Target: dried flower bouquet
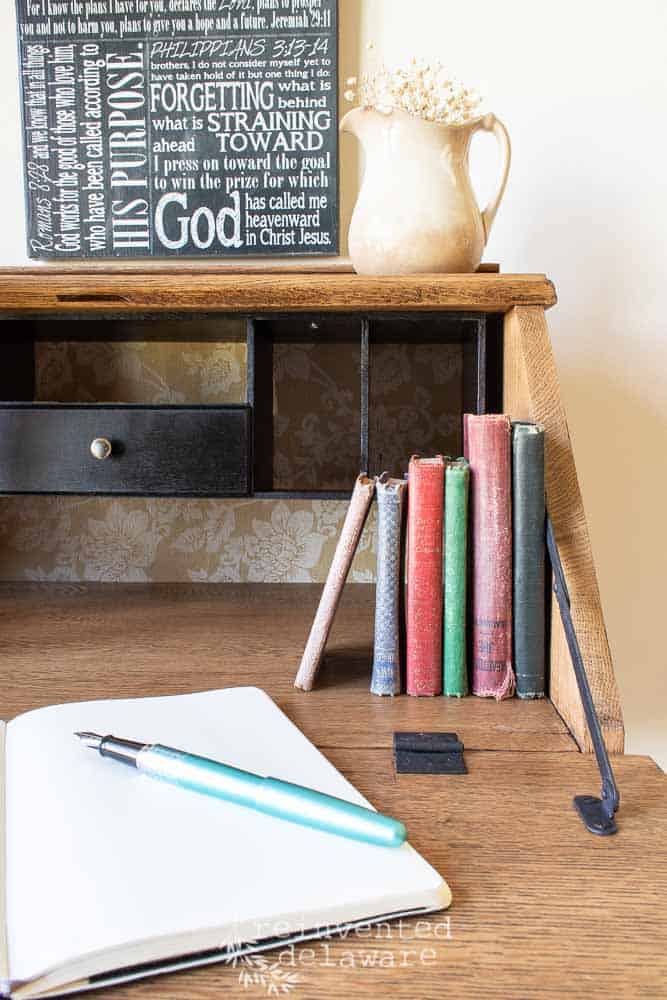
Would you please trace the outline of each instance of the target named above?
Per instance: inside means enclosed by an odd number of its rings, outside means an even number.
[[[453,77],[439,61],[429,62],[413,58],[407,66],[388,67],[381,61],[377,67],[362,75],[360,79],[352,77],[347,80],[344,96],[349,103],[357,103],[364,109],[374,109],[385,114],[390,114],[394,111],[402,111],[424,120],[449,125],[464,124],[474,119],[479,112],[481,101],[479,94]]]

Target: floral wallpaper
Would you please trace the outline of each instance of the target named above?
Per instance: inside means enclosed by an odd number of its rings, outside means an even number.
[[[350,344],[279,344],[274,345],[274,488],[282,490],[351,490],[360,469],[360,346]]]
[[[375,472],[388,470],[395,474],[407,472],[410,457],[418,452],[424,455],[442,453],[457,457],[461,450],[461,415],[463,407],[463,353],[459,344],[374,344],[371,349],[369,435],[371,469]]]
[[[119,499],[46,497],[0,497],[0,578],[4,580],[139,582],[320,582],[325,579],[346,510],[345,501],[190,500]],[[246,399],[246,351],[243,325],[235,321],[190,321],[164,332],[169,336],[187,335],[188,340],[100,342],[37,342],[37,399],[45,402],[239,403]],[[275,344],[274,423],[274,485],[276,489],[351,489],[359,467],[359,349],[352,344],[344,355],[338,346],[323,344]],[[462,372],[461,349],[455,345],[374,345],[372,359],[371,396],[371,471],[404,471],[412,452],[459,451]],[[350,576],[353,582],[373,582],[376,556],[376,519],[371,512]]]
[[[3,579],[26,579],[36,581],[161,582],[311,582],[324,579],[334,551],[346,504],[335,501],[202,501],[41,497],[2,499],[0,554]],[[350,579],[357,582],[372,582],[375,562],[375,522],[370,516]]]
[[[160,342],[37,342],[36,367],[37,400],[47,402],[73,402],[181,404],[192,403],[213,404],[246,402],[246,341],[224,343]],[[217,324],[220,337],[236,335],[238,323]],[[212,333],[202,323],[190,324],[192,337]]]

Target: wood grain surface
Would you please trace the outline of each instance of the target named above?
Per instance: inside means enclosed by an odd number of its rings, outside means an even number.
[[[111,269],[116,273],[147,273],[165,271],[172,273],[194,273],[253,274],[257,273],[286,274],[302,273],[309,274],[355,273],[350,257],[342,255],[334,257],[285,257],[280,259],[268,258],[189,259],[177,260],[172,258],[150,259],[81,260],[75,263],[60,262],[56,263],[33,263],[22,269],[32,272],[56,269],[60,272],[77,274],[88,273],[106,273]],[[500,273],[500,264],[492,262],[481,262],[476,273]],[[17,268],[0,268],[0,272],[13,271]]]
[[[454,897],[449,911],[419,920],[406,920],[338,939],[270,952],[267,959],[299,977],[289,995],[299,1000],[403,998],[413,1000],[439,1000],[443,997],[518,1000],[569,997],[579,1000],[664,997],[667,978],[667,786],[664,775],[648,758],[624,757],[615,762],[622,798],[618,835],[599,839],[585,831],[570,802],[575,794],[598,791],[596,764],[587,754],[466,753],[468,775],[432,777],[394,774],[389,751],[331,749],[326,755],[378,808],[405,820],[412,845],[446,878]],[[238,980],[244,968],[219,966],[152,979],[95,995],[124,1000],[215,1000],[225,996],[257,998],[268,995],[260,982],[243,989]],[[494,836],[489,840],[483,833],[492,823]]]
[[[600,791],[594,759],[579,753],[549,701],[497,703],[479,699],[378,699],[368,695],[374,588],[355,584],[345,590],[317,690],[307,694],[292,689],[293,674],[319,597],[320,587],[279,585],[153,586],[4,584],[0,586],[0,625],[3,637],[2,717],[56,701],[175,693],[242,684],[260,684],[375,806],[406,821],[413,846],[446,877],[455,898],[449,912],[266,954],[267,965],[212,966],[90,994],[123,1000],[216,1000],[224,996],[266,998],[268,978],[276,972],[294,976],[288,995],[298,1000],[401,997],[421,1000],[481,998],[553,998],[663,997],[667,973],[667,789],[663,773],[647,758],[620,757],[613,760],[622,796],[617,837],[600,839],[586,833],[571,805],[573,795]],[[390,745],[394,729],[456,730],[464,741],[468,776],[395,775]]]
[[[199,258],[93,259],[82,259],[71,263],[65,260],[32,262],[19,270],[44,273],[51,271],[74,274],[105,274],[109,272],[127,274],[149,274],[159,272],[187,274],[328,274],[336,273],[353,274],[354,270],[350,257],[341,255],[328,257],[238,258]],[[0,268],[0,274],[17,268]],[[485,265],[497,270],[499,265]]]
[[[0,269],[0,311],[30,313],[128,313],[138,312],[258,314],[278,312],[373,312],[473,310],[477,312],[504,313],[515,305],[537,305],[547,309],[556,302],[554,287],[544,275],[505,275],[493,273],[372,278],[332,272],[323,282],[321,274],[228,273],[219,271],[162,267],[158,270],[119,270],[111,263],[102,271],[56,267]]]
[[[357,935],[270,953],[266,958],[299,977],[289,995],[298,1000],[405,998],[411,1000],[486,998],[521,1000],[529,998],[664,998],[667,979],[667,786],[664,775],[648,758],[624,757],[615,763],[623,801],[616,838],[595,838],[584,829],[570,802],[575,794],[599,791],[596,767],[590,755],[573,754],[466,753],[468,776],[396,776],[389,751],[329,750],[326,756],[380,809],[405,820],[412,845],[446,878],[454,897],[448,912],[381,926]],[[256,998],[268,995],[260,983],[243,988],[238,981],[243,969],[219,966],[157,978],[103,993],[112,1000],[214,1000],[226,996]],[[492,824],[493,838],[485,836]]]
[[[524,702],[514,699],[499,706],[481,699],[411,698],[380,698],[369,693],[373,644],[374,586],[357,584],[346,587],[314,692],[294,690],[293,682],[322,590],[321,585],[77,585],[1,584],[0,589],[0,623],[4,652],[0,693],[0,718],[8,719],[24,711],[61,701],[174,694],[235,685],[264,686],[297,725],[307,727],[310,738],[323,747],[391,748],[394,730],[456,731],[469,749],[544,750],[575,752],[577,747],[549,701]]]
[[[515,308],[505,318],[505,407],[514,419],[534,420],[545,427],[545,466],[547,505],[553,524],[572,604],[572,615],[593,697],[608,749],[613,753],[623,753],[624,733],[621,706],[603,616],[592,550],[566,417],[560,394],[559,382],[544,311],[538,308]],[[592,747],[555,598],[552,602],[552,619],[550,665],[550,697],[582,748],[590,751]]]

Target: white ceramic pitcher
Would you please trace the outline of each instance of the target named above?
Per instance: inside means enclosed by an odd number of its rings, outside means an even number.
[[[506,128],[493,114],[488,114],[461,125],[447,125],[426,121],[402,111],[383,113],[367,108],[355,108],[346,114],[340,125],[341,131],[351,132],[360,140],[365,153],[365,172],[349,230],[349,250],[356,272],[368,275],[474,272],[478,267],[507,182],[511,156],[510,140]],[[501,178],[497,194],[484,210],[480,211],[470,182],[468,156],[472,136],[479,130],[492,132],[498,140],[502,155]]]

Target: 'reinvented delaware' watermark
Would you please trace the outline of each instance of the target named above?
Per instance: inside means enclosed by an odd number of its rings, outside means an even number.
[[[245,990],[258,989],[268,996],[280,996],[297,990],[305,981],[309,969],[360,970],[414,968],[427,968],[435,965],[439,956],[438,947],[453,939],[451,917],[444,916],[437,919],[396,919],[391,922],[367,923],[351,927],[328,927],[296,931],[297,935],[303,935],[303,940],[280,945],[280,935],[275,935],[270,955],[244,953],[259,942],[238,941],[229,945],[227,963],[239,971],[239,983]],[[317,935],[317,940],[308,940]]]

